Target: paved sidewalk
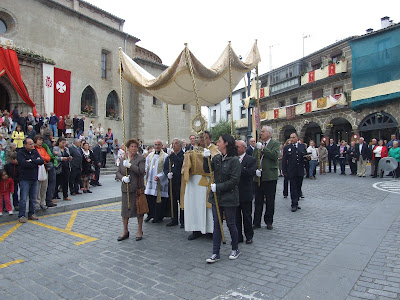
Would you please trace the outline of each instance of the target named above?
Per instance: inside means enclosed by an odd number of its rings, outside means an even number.
[[[35,213],[38,217],[39,216],[57,213],[83,208],[104,204],[120,201],[121,197],[121,185],[120,181],[115,181],[115,175],[101,175],[100,180],[102,187],[90,187],[92,194],[85,194],[74,196],[70,196],[71,201],[65,201],[60,198],[57,202],[57,207],[49,208],[45,211],[41,210]],[[10,216],[5,212],[1,218],[0,216],[0,223],[6,222],[13,221],[17,220],[18,211],[15,211],[13,216]],[[60,191],[59,195],[62,197],[62,193]]]

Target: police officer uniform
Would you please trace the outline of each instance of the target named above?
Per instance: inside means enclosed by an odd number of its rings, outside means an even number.
[[[304,157],[306,153],[305,145],[298,142],[297,143],[288,145],[284,148],[282,162],[282,167],[284,175],[289,179],[290,184],[291,204],[292,210],[294,213],[297,209],[301,209],[298,206],[298,202],[301,195],[301,191],[304,174]]]

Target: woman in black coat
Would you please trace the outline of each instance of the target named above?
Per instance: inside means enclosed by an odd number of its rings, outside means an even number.
[[[93,162],[94,164],[94,157],[93,153],[89,148],[89,143],[85,142],[84,142],[82,146],[82,170],[81,174],[82,184],[84,189],[83,192],[86,193],[92,193],[89,188],[89,183],[92,177],[93,177],[94,169]]]
[[[211,189],[208,200],[212,205],[213,219],[214,223],[213,240],[213,255],[205,261],[208,263],[213,263],[220,259],[220,246],[222,237],[220,227],[217,210],[216,201],[220,209],[220,213],[225,212],[225,216],[232,240],[232,252],[228,259],[236,259],[240,254],[238,247],[238,231],[236,225],[236,210],[239,205],[239,191],[238,186],[240,181],[241,171],[241,166],[237,155],[237,151],[234,138],[230,135],[224,134],[219,138],[218,145],[218,149],[221,153],[214,156],[211,162],[211,167],[214,174],[215,182],[211,184]],[[204,149],[204,155],[203,168],[206,173],[210,173],[208,161],[211,154],[209,149]],[[214,192],[217,196],[217,202],[214,197]]]

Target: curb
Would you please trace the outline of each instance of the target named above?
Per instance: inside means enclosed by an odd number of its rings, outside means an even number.
[[[121,201],[121,196],[116,197],[102,199],[84,202],[76,203],[72,203],[52,208],[49,208],[45,211],[41,210],[34,214],[39,217],[42,216],[49,215],[66,212],[79,209],[97,206],[100,205],[107,204],[115,202],[116,203]],[[0,219],[0,224],[2,223],[9,222],[18,221],[18,211],[14,211],[14,215],[10,216],[5,213]]]

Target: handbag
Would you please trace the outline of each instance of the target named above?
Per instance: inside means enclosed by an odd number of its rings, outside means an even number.
[[[144,193],[144,182],[141,186],[139,178],[143,178],[144,177],[140,175],[140,171],[137,180],[136,199],[136,203],[137,213],[138,215],[142,215],[148,213],[149,211],[147,200],[147,199]]]
[[[47,173],[44,165],[39,165],[38,170],[38,181],[43,181],[47,180]]]

